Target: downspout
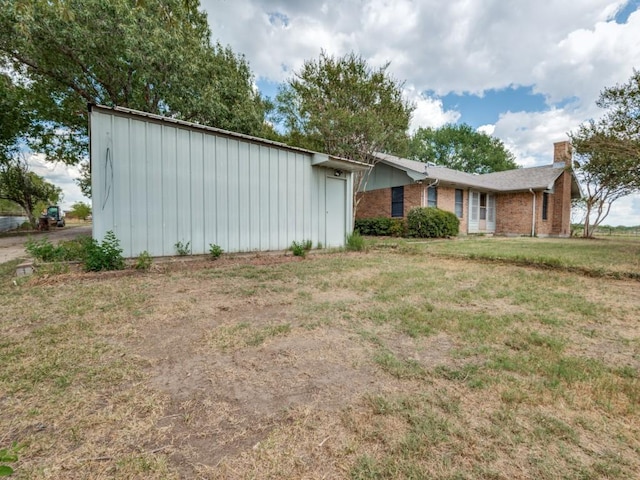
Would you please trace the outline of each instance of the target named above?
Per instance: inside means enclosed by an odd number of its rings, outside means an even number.
[[[530,188],[529,191],[533,196],[532,218],[532,222],[531,237],[535,237],[536,219],[536,195],[534,191]]]

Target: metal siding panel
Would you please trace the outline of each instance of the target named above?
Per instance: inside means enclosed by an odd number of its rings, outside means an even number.
[[[192,243],[191,234],[191,197],[190,193],[192,180],[191,165],[191,156],[190,131],[182,129],[177,129],[176,162],[177,213],[177,231],[177,238],[182,244],[186,246],[187,242]]]
[[[205,242],[204,213],[205,209],[204,200],[204,167],[203,163],[204,147],[204,134],[200,132],[194,132],[190,132],[191,180],[190,190],[191,196],[190,220],[191,236],[191,246],[193,254],[203,254],[206,252],[205,247]]]
[[[286,246],[290,245],[292,241],[299,240],[296,229],[296,199],[295,195],[296,169],[296,154],[292,152],[287,152],[287,182],[285,186],[287,193],[287,237]]]
[[[147,211],[147,251],[152,255],[159,256],[163,254],[163,191],[162,138],[162,126],[148,121],[146,143],[147,153],[146,157]]]
[[[274,188],[270,182],[269,159],[270,149],[262,145],[259,150],[259,165],[258,170],[260,182],[259,180],[258,208],[259,216],[258,220],[259,224],[259,250],[269,250],[271,241],[270,228],[270,222],[271,218],[270,211],[270,191]]]
[[[113,123],[114,117],[96,112],[91,112],[91,151],[92,211],[94,215],[92,230],[94,239],[102,239],[107,231],[113,229],[113,218],[114,214],[113,207],[113,171],[112,167],[113,147]]]
[[[204,206],[204,225],[205,247],[208,251],[209,244],[215,244],[221,246],[218,238],[217,223],[217,188],[216,167],[218,160],[216,153],[216,143],[217,137],[212,135],[204,135],[204,162],[203,167],[204,189],[204,196],[203,200]]]
[[[143,251],[148,250],[147,241],[148,212],[147,193],[147,157],[150,153],[147,147],[147,134],[146,129],[147,123],[139,121],[132,121],[130,125],[131,127],[130,159],[131,165],[130,183],[131,191],[130,217],[131,225],[131,239],[130,256],[137,256]]]
[[[240,239],[239,197],[240,193],[239,182],[239,150],[238,141],[233,139],[228,139],[227,142],[227,200],[227,210],[229,230],[229,251],[240,251],[241,246]]]
[[[162,133],[162,206],[163,220],[162,218],[163,232],[163,236],[162,255],[175,255],[175,245],[178,240],[177,221],[178,212],[177,207],[177,177],[176,173],[177,165],[176,157],[177,141],[177,131],[175,127],[169,126],[162,126]]]
[[[305,240],[304,220],[305,194],[304,171],[305,164],[304,160],[305,160],[304,156],[300,154],[296,154],[295,159],[295,171],[296,173],[294,185],[295,193],[295,202],[296,212],[295,216],[296,232],[296,237],[301,240]]]
[[[130,119],[121,117],[114,117],[113,146],[113,176],[114,220],[113,231],[119,241],[125,256],[131,256],[131,183],[131,164],[130,159],[132,144]]]
[[[251,250],[250,235],[250,193],[250,178],[251,172],[249,166],[249,144],[242,142],[237,142],[238,150],[238,189],[237,193],[238,205],[238,209],[237,213],[239,229],[239,245],[238,249],[241,251],[247,251]]]
[[[249,222],[249,250],[260,250],[261,244],[260,219],[260,185],[262,181],[260,174],[260,148],[257,144],[251,143],[248,149],[248,173],[246,177],[248,184],[248,209],[244,214],[247,218]]]
[[[275,250],[279,249],[279,230],[280,226],[279,221],[280,216],[279,207],[279,172],[278,168],[279,162],[279,151],[273,148],[268,148],[269,190],[269,250]]]
[[[288,232],[289,224],[288,216],[287,179],[287,175],[289,170],[288,163],[288,152],[280,150],[278,150],[278,177],[277,181],[278,187],[278,238],[277,249],[283,249],[290,245]]]
[[[232,251],[232,246],[230,242],[229,202],[228,147],[228,139],[217,136],[216,145],[216,208],[217,215],[216,222],[216,226],[218,245],[227,251]]]

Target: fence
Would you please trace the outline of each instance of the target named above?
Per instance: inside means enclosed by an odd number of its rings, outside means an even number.
[[[18,228],[23,223],[29,219],[23,216],[0,216],[0,232],[4,232]]]

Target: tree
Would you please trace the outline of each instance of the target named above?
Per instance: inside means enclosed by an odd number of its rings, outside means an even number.
[[[264,128],[265,104],[253,88],[253,77],[244,58],[233,53],[230,48],[212,43],[205,13],[199,10],[199,0],[0,0],[0,60],[12,71],[15,82],[21,82],[28,94],[29,107],[34,114],[28,137],[33,150],[45,153],[48,159],[76,165],[87,153],[87,103],[127,107],[249,134],[260,134]]]
[[[427,128],[419,128],[411,138],[410,147],[410,158],[420,161],[433,163],[464,172],[480,174],[508,170],[518,168],[514,156],[499,139],[477,131],[467,124],[454,125],[448,124],[439,129]]]
[[[83,202],[77,202],[72,205],[71,209],[68,213],[69,216],[71,216],[82,219],[82,220],[86,220],[89,215],[92,213],[91,206]]]
[[[25,157],[16,156],[10,162],[0,166],[0,199],[12,201],[19,205],[26,213],[32,226],[36,227],[36,205],[40,202],[55,204],[62,198],[62,190],[58,187],[48,182],[33,172],[29,171],[29,167]]]
[[[583,201],[584,215],[583,237],[592,237],[597,228],[608,215],[612,205],[618,199],[640,190],[640,72],[635,71],[628,83],[604,89],[597,103],[598,107],[608,109],[604,116],[597,121],[593,120],[579,127],[577,131],[570,135],[575,153],[573,169],[586,194]]]
[[[391,77],[387,72],[388,64],[376,69],[370,67],[362,57],[352,53],[337,58],[322,52],[318,60],[306,61],[301,69],[281,88],[277,98],[277,120],[283,123],[286,130],[286,141],[293,145],[371,164],[375,162],[372,153],[388,151],[401,154],[406,147],[409,122],[414,106],[402,98],[402,84]],[[357,190],[365,185],[367,174],[356,175]]]
[[[0,73],[0,165],[8,163],[13,155],[17,152],[18,140],[28,128],[29,124],[29,112],[25,109],[24,98],[25,93],[23,89],[13,84],[10,77],[4,73]]]

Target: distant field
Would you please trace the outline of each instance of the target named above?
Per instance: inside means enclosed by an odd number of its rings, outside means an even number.
[[[637,479],[640,466],[640,281],[614,278],[608,274],[638,272],[639,241],[470,238],[420,243],[394,240],[373,241],[367,253],[312,254],[306,259],[281,255],[225,256],[219,261],[180,259],[154,266],[150,272],[129,271],[86,274],[41,275],[26,280],[13,278],[15,262],[0,265],[0,449],[17,442],[22,447],[13,466],[17,479],[168,479],[189,478],[234,479],[280,478],[337,479]]]
[[[587,273],[595,275],[625,275],[633,277],[640,277],[640,237],[600,237],[593,239],[572,238],[568,239],[519,237],[517,238],[470,236],[454,240],[418,241],[408,241],[428,254],[447,255],[466,258],[490,260],[502,260],[533,265],[582,269]],[[394,243],[394,240],[387,240],[382,243]]]

